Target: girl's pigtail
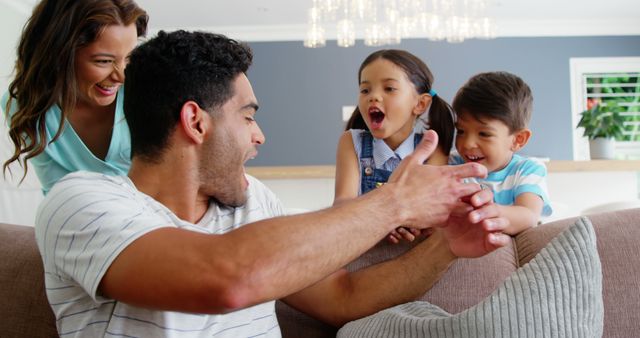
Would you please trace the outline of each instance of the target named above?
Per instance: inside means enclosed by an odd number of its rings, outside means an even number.
[[[441,97],[437,95],[433,96],[431,106],[428,112],[428,126],[438,134],[439,140],[439,145],[441,146],[441,150],[448,156],[452,148],[454,139],[455,129],[454,112],[452,107],[444,100],[440,98]]]
[[[354,111],[349,119],[346,124],[345,131],[347,131],[351,129],[363,129],[368,131],[369,130],[358,108],[357,105]]]

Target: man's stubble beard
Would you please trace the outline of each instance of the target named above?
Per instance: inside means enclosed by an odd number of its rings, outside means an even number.
[[[199,167],[201,180],[201,186],[206,194],[213,200],[223,205],[233,207],[239,207],[244,205],[247,200],[247,192],[240,188],[245,178],[243,174],[244,157],[241,154],[240,147],[230,142],[233,138],[224,130],[225,135],[214,141],[209,140],[205,141],[206,152],[202,159]]]

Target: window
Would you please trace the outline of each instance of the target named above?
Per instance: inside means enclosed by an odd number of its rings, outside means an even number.
[[[573,154],[574,160],[584,160],[589,159],[587,139],[582,136],[582,131],[575,128],[580,118],[580,113],[595,104],[599,104],[612,110],[618,110],[625,120],[623,136],[616,139],[616,158],[625,159],[640,159],[640,57],[626,57],[622,58],[570,58],[572,101]]]

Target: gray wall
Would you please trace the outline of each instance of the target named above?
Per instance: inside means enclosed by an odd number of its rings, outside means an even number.
[[[300,42],[256,42],[250,44],[255,53],[254,64],[248,74],[261,107],[256,117],[267,138],[266,144],[260,148],[260,155],[248,164],[257,166],[268,165],[316,165],[335,164],[336,145],[344,125],[341,119],[341,106],[357,103],[357,71],[362,60],[377,48],[363,46],[361,40],[352,48],[339,48],[330,40],[325,48],[305,49]],[[460,44],[453,44],[416,39],[405,40],[401,45],[390,47],[408,50],[424,60],[435,75],[434,89],[450,103],[458,88],[471,76],[482,71],[505,70],[519,75],[531,86],[534,96],[534,112],[530,127],[534,133],[532,139],[522,152],[526,155],[546,157],[557,160],[572,160],[571,136],[572,130],[571,115],[569,57],[607,57],[640,56],[640,36],[625,37],[502,38],[482,41],[470,40]]]

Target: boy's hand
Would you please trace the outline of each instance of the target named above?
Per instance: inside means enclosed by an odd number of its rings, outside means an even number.
[[[403,227],[402,226],[393,230],[387,237],[388,241],[393,244],[397,244],[403,239],[409,242],[413,241],[423,233],[427,230],[422,230],[418,229]]]
[[[437,134],[430,130],[424,133],[423,139],[416,147],[413,153],[405,158],[391,176],[388,184],[380,188],[380,190],[390,188],[396,191],[393,199],[397,202],[395,211],[400,217],[400,224],[406,225],[407,227],[421,229],[432,227],[445,222],[453,210],[466,204],[460,201],[465,196],[471,195],[480,190],[480,185],[473,183],[466,183],[462,180],[471,177],[485,177],[487,173],[486,167],[476,163],[470,163],[454,166],[432,166],[423,164],[436,148],[438,141]]]
[[[509,221],[505,218],[501,216],[499,207],[493,201],[493,193],[488,189],[484,189],[470,196],[468,200],[470,205],[454,210],[442,229],[441,229],[449,244],[450,249],[453,254],[459,257],[473,258],[482,256],[496,249],[505,245],[510,241],[510,237],[501,232],[509,226]],[[473,210],[468,210],[471,206]]]

